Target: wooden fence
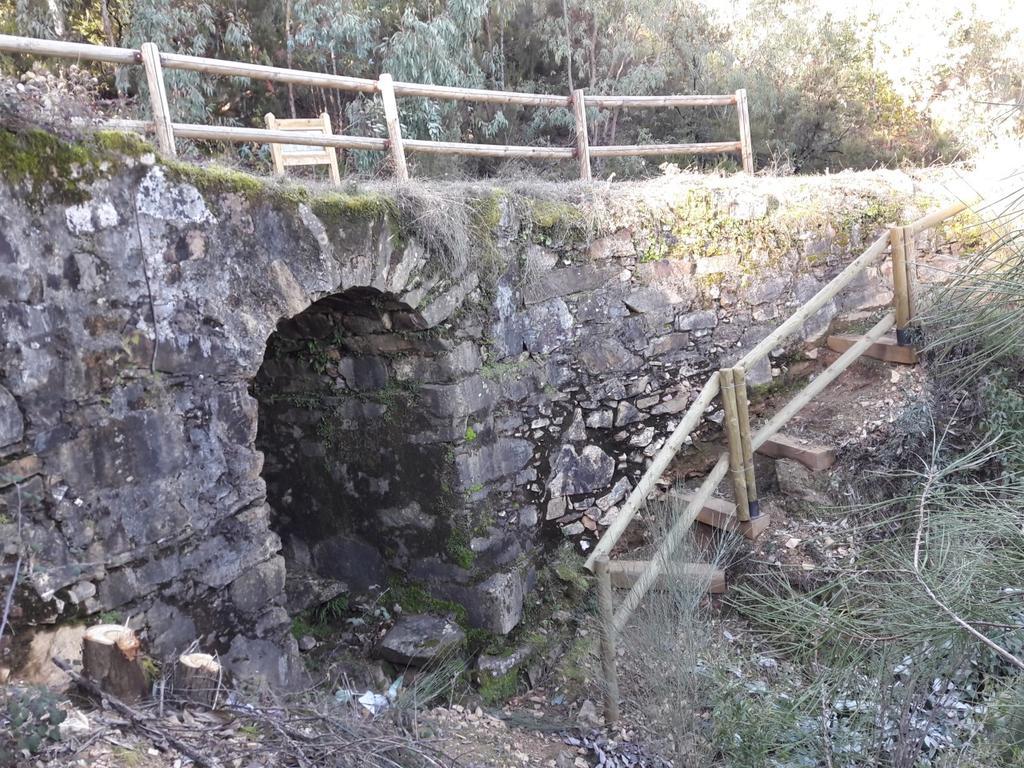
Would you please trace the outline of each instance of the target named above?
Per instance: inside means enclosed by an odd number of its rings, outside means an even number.
[[[619,706],[615,648],[618,637],[649,590],[659,580],[686,533],[730,470],[737,502],[736,515],[739,522],[750,524],[758,515],[751,455],[769,441],[800,411],[861,356],[867,353],[887,359],[908,362],[917,360],[911,344],[911,329],[916,307],[916,236],[975,205],[958,201],[904,226],[893,226],[763,340],[731,366],[721,369],[710,377],[620,509],[618,516],[604,534],[587,560],[585,566],[596,574],[599,612],[602,625],[602,666],[605,679],[605,715],[607,724],[617,719]],[[769,354],[868,268],[881,261],[888,251],[892,258],[894,307],[863,336],[850,340],[844,352],[756,431],[751,431],[744,383],[745,372]],[[613,610],[610,553],[690,434],[694,431],[717,396],[721,398],[726,415],[725,425],[729,450],[722,453],[698,489],[685,497],[689,503],[659,545],[651,560],[637,577],[617,610]],[[895,342],[880,346],[884,336],[895,327]]]
[[[389,152],[397,179],[407,180],[406,152],[454,155],[562,160],[577,159],[580,179],[591,180],[591,158],[603,157],[740,153],[744,172],[754,173],[746,92],[744,88],[728,95],[614,96],[588,95],[580,88],[565,96],[394,82],[389,74],[382,74],[376,80],[162,52],[151,42],[143,43],[139,50],[5,35],[0,35],[0,52],[25,54],[144,67],[151,103],[152,121],[108,120],[109,127],[153,133],[164,155],[176,156],[175,138],[244,142],[277,143]],[[162,70],[180,70],[379,95],[384,109],[388,138],[337,135],[301,137],[265,129],[213,126],[173,122]],[[402,135],[396,98],[420,97],[433,99],[571,109],[575,123],[576,147],[553,147],[483,144],[406,139]],[[739,135],[738,141],[699,143],[590,146],[587,125],[587,107],[625,109],[698,107],[703,106],[736,106]]]

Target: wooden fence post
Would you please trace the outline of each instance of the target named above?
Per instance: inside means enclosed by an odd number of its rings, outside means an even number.
[[[586,181],[592,181],[588,130],[584,91],[583,89],[575,89],[572,94],[572,102],[575,121],[576,141],[576,154],[580,169],[580,179]]]
[[[401,181],[405,181],[409,179],[396,101],[391,74],[384,73],[379,76],[378,81],[379,92],[382,99],[389,138],[389,148],[395,170],[396,178]]]
[[[744,471],[748,502],[749,515],[752,520],[760,515],[759,502],[754,465],[748,404],[748,400],[744,368],[738,366],[733,369],[734,387],[737,409],[741,447],[743,454]]]
[[[890,227],[890,246],[892,261],[892,277],[894,293],[894,301],[896,317],[896,333],[897,343],[901,346],[910,346],[910,334],[909,330],[910,314],[910,300],[906,259],[906,227]]]
[[[751,139],[747,95],[746,89],[738,89],[735,94],[738,117],[743,168],[745,173],[754,174],[754,162]]]
[[[749,499],[747,490],[735,387],[734,372],[733,368],[724,368],[720,370],[722,399],[725,416],[724,423],[727,435],[730,473],[733,486],[737,511],[737,519],[742,522],[750,521]]]
[[[158,146],[161,152],[170,157],[176,157],[176,146],[160,59],[160,55],[156,45],[150,41],[141,44],[141,54],[146,76],[150,98],[151,108],[154,123]]]
[[[604,680],[604,719],[607,727],[619,720],[619,693],[616,660],[616,631],[614,627],[614,615],[608,557],[602,557],[596,561],[595,568],[597,584],[599,614],[601,629],[600,637],[602,669]]]

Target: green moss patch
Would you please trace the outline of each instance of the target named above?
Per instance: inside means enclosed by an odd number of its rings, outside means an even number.
[[[38,204],[47,196],[64,204],[79,203],[89,199],[89,185],[106,175],[117,156],[102,147],[92,144],[67,142],[47,132],[35,129],[18,132],[0,128],[0,175],[11,184],[26,189],[30,203]]]

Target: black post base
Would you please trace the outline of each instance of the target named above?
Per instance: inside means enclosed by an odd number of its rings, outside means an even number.
[[[760,516],[760,511],[759,500],[748,501],[748,509],[750,518],[754,519]]]
[[[908,327],[906,328],[896,330],[896,341],[899,346],[912,346],[912,329]]]

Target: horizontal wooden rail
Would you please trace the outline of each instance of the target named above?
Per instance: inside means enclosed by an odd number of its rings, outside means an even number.
[[[388,141],[382,138],[335,135],[309,135],[288,131],[275,131],[267,129],[227,126],[213,126],[184,123],[172,123],[175,136],[200,140],[217,140],[235,142],[279,143],[308,146],[377,151],[387,150]],[[104,121],[103,125],[109,128],[147,133],[155,132],[154,123],[150,121],[112,119]]]
[[[658,156],[680,154],[704,154],[741,153],[744,171],[754,173],[744,89],[727,95],[587,96],[580,90],[574,95],[528,93],[392,81],[385,73],[378,79],[358,78],[311,71],[158,51],[152,43],[143,44],[148,56],[138,50],[5,35],[0,35],[0,52],[60,57],[120,64],[145,64],[155,123],[150,127],[133,126],[128,129],[155,132],[162,152],[175,156],[174,137],[235,141],[259,141],[350,149],[391,150],[393,168],[399,180],[406,180],[405,151],[447,155],[528,158],[546,160],[578,159],[581,180],[591,180],[590,157]],[[178,70],[377,95],[384,101],[389,133],[388,139],[335,136],[305,142],[292,133],[286,143],[267,132],[245,134],[259,129],[178,124],[171,127],[171,111],[163,84],[163,69]],[[574,109],[575,147],[532,147],[402,139],[395,97],[412,97],[473,102]],[[588,147],[586,108],[647,108],[721,106],[737,106],[741,141],[655,145]]]
[[[431,154],[440,154],[445,155],[456,154],[474,156],[507,157],[520,157],[540,159],[568,159],[573,157],[575,151],[571,148],[557,147],[475,144],[455,142],[447,142],[406,139],[403,143],[407,150]]]
[[[94,61],[117,64],[142,64],[142,59],[140,50],[107,46],[103,46],[6,35],[0,35],[0,52],[15,53]]]
[[[193,71],[202,73],[335,89],[351,92],[376,93],[378,89],[377,80],[336,75],[303,70],[170,53],[160,53],[161,64],[166,69]]]
[[[600,108],[652,108],[675,107],[726,106],[734,105],[738,102],[735,94],[723,95],[677,95],[655,96],[621,96],[585,95],[585,105]]]
[[[556,108],[569,108],[571,98],[554,94],[537,94],[483,89],[479,89],[411,83],[396,81],[394,85],[396,96],[433,98],[444,100],[469,101],[496,104],[512,104]]]
[[[740,152],[742,148],[742,142],[719,142],[680,144],[620,145],[590,146],[589,150],[591,157],[644,156],[674,154],[714,154]]]

